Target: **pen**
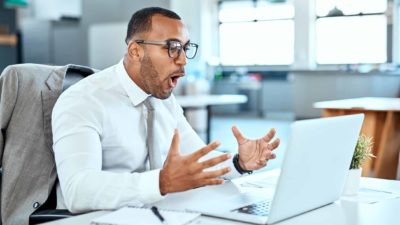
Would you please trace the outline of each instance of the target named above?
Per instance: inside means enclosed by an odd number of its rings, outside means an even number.
[[[153,206],[152,205],[151,210],[155,215],[161,222],[161,223],[166,224],[167,224],[165,220],[161,214],[160,213],[157,207]]]

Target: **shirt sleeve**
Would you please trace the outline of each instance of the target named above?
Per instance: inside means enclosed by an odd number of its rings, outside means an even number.
[[[187,154],[194,152],[202,148],[206,145],[204,142],[193,129],[185,117],[183,113],[183,109],[176,103],[178,122],[178,127],[180,134],[181,146],[180,144],[182,153]],[[211,170],[215,170],[227,167],[231,168],[231,171],[223,176],[222,178],[227,179],[233,179],[242,176],[236,169],[233,164],[233,154],[232,157],[229,159],[209,169]],[[224,153],[214,150],[206,155],[199,160],[202,161],[218,156]]]
[[[58,176],[62,193],[68,210],[74,213],[84,212],[92,210],[105,210],[116,209],[126,205],[135,205],[139,206],[158,201],[162,199],[159,189],[159,174],[160,170],[155,170],[139,173],[119,173],[102,170],[102,148],[101,144],[102,132],[102,124],[105,118],[105,114],[101,104],[92,99],[88,99],[76,101],[77,97],[71,96],[65,97],[61,96],[54,107],[52,116],[53,138],[54,143],[53,146]]]

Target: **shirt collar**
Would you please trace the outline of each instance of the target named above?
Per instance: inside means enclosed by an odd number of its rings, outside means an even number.
[[[117,74],[120,82],[126,93],[130,99],[134,106],[136,106],[142,103],[145,99],[149,97],[150,95],[143,91],[129,76],[125,68],[123,63],[123,59],[117,64],[116,69]]]

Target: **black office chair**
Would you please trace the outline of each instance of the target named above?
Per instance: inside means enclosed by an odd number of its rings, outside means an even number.
[[[35,224],[42,223],[73,216],[74,215],[67,210],[56,210],[57,201],[56,190],[56,181],[46,201],[31,214],[29,218],[29,224]],[[69,65],[66,71],[64,81],[63,79],[62,91],[64,91],[72,85],[82,79],[96,72],[90,68],[81,66],[73,65]],[[2,182],[3,174],[2,168],[0,168],[0,185],[5,182],[3,180]]]
[[[63,91],[64,91],[72,85],[84,78],[94,73],[95,72],[93,69],[86,67],[78,66],[74,65],[70,65],[68,69],[67,70],[63,83]]]

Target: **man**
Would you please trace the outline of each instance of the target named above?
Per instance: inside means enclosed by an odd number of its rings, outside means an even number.
[[[165,194],[183,191],[207,185],[216,185],[224,183],[220,177],[232,178],[244,173],[264,167],[269,159],[276,158],[272,152],[279,144],[279,139],[271,141],[276,133],[273,129],[265,136],[257,140],[251,140],[244,138],[237,128],[233,126],[233,132],[238,142],[239,154],[232,158],[229,154],[224,154],[213,151],[220,144],[216,141],[205,145],[184,118],[182,109],[171,94],[180,77],[184,76],[184,68],[188,58],[194,58],[198,46],[190,42],[187,30],[178,15],[171,11],[162,8],[152,7],[137,11],[130,20],[126,37],[127,51],[121,62],[81,81],[64,92],[58,100],[53,111],[52,122],[55,158],[60,185],[57,190],[58,208],[66,208],[73,212],[80,212],[103,209],[115,209],[125,205],[141,205],[155,202],[162,199]]]

